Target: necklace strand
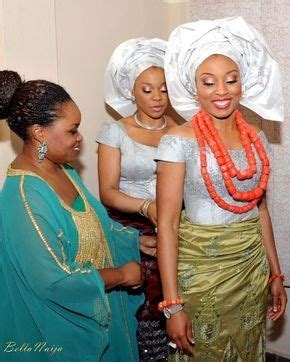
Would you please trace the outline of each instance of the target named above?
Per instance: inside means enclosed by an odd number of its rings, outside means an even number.
[[[200,110],[194,118],[193,126],[200,149],[200,161],[201,173],[208,191],[213,200],[222,208],[238,214],[244,213],[252,209],[259,201],[267,187],[270,171],[269,161],[263,144],[257,132],[249,125],[245,122],[240,112],[236,111],[236,120],[240,134],[242,144],[245,150],[248,163],[248,168],[245,170],[238,170],[235,166],[210,117],[204,110]],[[206,143],[207,143],[215,157],[220,168],[225,185],[229,193],[234,200],[245,202],[250,201],[246,204],[241,206],[229,204],[218,195],[207,170]],[[231,179],[235,177],[240,180],[250,179],[257,171],[255,155],[252,149],[251,143],[254,146],[261,161],[262,169],[260,180],[258,186],[252,190],[244,191],[238,191]]]
[[[163,130],[167,125],[167,119],[165,115],[162,117],[164,120],[163,124],[162,125],[158,127],[152,126],[147,125],[141,122],[139,118],[137,113],[135,113],[133,118],[136,124],[144,129],[155,131]]]

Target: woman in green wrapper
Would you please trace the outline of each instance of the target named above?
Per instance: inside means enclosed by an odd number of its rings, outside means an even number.
[[[18,73],[3,70],[0,74],[0,119],[6,118],[10,128],[24,140],[23,151],[9,166],[6,180],[1,194],[0,221],[0,280],[1,290],[0,323],[1,361],[95,361],[138,361],[138,353],[136,341],[136,311],[143,301],[143,297],[131,289],[142,285],[142,271],[139,264],[139,236],[135,229],[123,227],[109,218],[104,207],[88,191],[73,168],[67,164],[78,156],[82,139],[78,129],[81,118],[79,110],[68,94],[61,86],[42,80],[22,82]],[[141,247],[154,254],[152,238],[141,237]]]
[[[172,105],[188,122],[171,130],[161,139],[158,151],[157,192],[158,226],[158,245],[157,252],[164,296],[164,301],[158,305],[167,318],[167,329],[171,342],[171,358],[175,361],[233,361],[256,362],[265,360],[265,324],[269,283],[272,300],[268,316],[273,322],[283,315],[287,300],[275,245],[265,194],[270,171],[269,162],[270,147],[263,132],[246,123],[237,108],[239,103],[253,110],[266,119],[281,121],[283,117],[282,91],[278,66],[269,53],[261,35],[241,18],[237,17],[212,21],[200,21],[179,26],[170,36],[165,61],[165,71],[169,95]],[[182,200],[184,199],[185,211],[181,213]]]

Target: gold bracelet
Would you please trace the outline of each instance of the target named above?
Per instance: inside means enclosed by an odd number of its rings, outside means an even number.
[[[146,201],[142,206],[141,211],[143,216],[147,218],[148,216],[147,212],[149,203],[150,203],[150,200],[147,199]]]
[[[144,206],[147,204],[148,200],[149,199],[146,199],[142,201],[138,211],[140,215],[145,216],[143,213]]]
[[[149,205],[155,200],[147,199],[141,204],[140,208],[139,213],[143,216],[147,218],[148,218],[148,209]]]
[[[149,199],[145,199],[144,201],[143,199],[139,207],[138,212],[140,215],[144,216],[142,212],[142,209],[144,205],[147,201]]]
[[[149,206],[152,202],[152,200],[147,200],[147,202],[143,205],[142,210],[143,214],[147,219],[148,217],[148,208]]]

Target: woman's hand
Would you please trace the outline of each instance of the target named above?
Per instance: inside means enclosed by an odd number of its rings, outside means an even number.
[[[156,202],[154,201],[152,201],[148,207],[147,212],[148,218],[153,225],[157,225],[157,213]]]
[[[149,236],[141,235],[140,238],[140,250],[145,254],[152,256],[156,256],[156,236]]]
[[[193,351],[194,338],[192,332],[192,325],[191,321],[186,313],[183,310],[171,316],[171,318],[167,320],[167,332],[170,340],[176,344],[178,349],[182,350],[192,355]]]
[[[280,278],[277,278],[272,281],[271,285],[272,305],[271,307],[268,315],[269,319],[274,321],[281,317],[284,313],[286,308],[287,298],[287,296],[284,287]]]
[[[137,288],[141,286],[143,284],[144,278],[144,272],[141,267],[142,266],[135,261],[131,262],[123,265],[117,269],[120,273],[121,279],[120,285],[125,286]]]

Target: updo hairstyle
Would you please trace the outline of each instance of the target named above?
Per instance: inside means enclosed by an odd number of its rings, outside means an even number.
[[[44,126],[48,126],[52,124],[55,119],[59,116],[59,109],[62,103],[72,100],[69,94],[61,86],[51,82],[43,80],[22,81],[21,78],[17,72],[5,70],[0,72],[0,119],[6,119],[10,129],[14,132],[23,140],[28,140],[27,129],[34,124],[38,124]]]

